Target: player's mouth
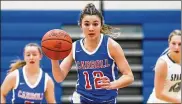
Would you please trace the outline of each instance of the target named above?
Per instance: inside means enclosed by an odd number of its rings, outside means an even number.
[[[179,51],[174,51],[175,53],[179,53]]]
[[[30,61],[31,65],[32,64],[36,63],[34,61]]]
[[[94,34],[96,33],[90,33],[87,35],[92,36],[96,35]]]

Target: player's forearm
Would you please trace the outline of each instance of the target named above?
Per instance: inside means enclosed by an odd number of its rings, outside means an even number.
[[[53,76],[56,82],[58,82],[58,83],[63,81],[65,77],[64,76],[59,65],[59,61],[57,60],[51,60],[52,66],[52,70]]]
[[[113,87],[111,88],[113,89],[122,88],[127,86],[131,84],[134,80],[134,79],[133,75],[122,75],[119,79],[112,82],[111,83]]]
[[[163,93],[156,93],[156,97],[161,100],[163,100],[167,102],[176,103],[181,103],[181,100],[176,98],[171,97]]]
[[[6,99],[5,96],[1,95],[1,104],[6,103]]]

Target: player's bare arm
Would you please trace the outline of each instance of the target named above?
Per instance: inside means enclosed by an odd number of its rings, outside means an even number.
[[[156,96],[157,98],[168,102],[179,103],[180,103],[180,100],[175,98],[173,98],[164,93],[163,92],[165,80],[167,76],[167,65],[165,61],[160,59],[159,61],[158,59],[155,69],[155,79],[154,84]]]
[[[59,66],[59,61],[57,60],[51,60],[52,66],[52,70],[53,76],[57,83],[58,82],[62,82],[64,80],[71,68],[73,60],[73,51],[71,51],[69,55],[62,61],[60,65]]]
[[[48,78],[47,87],[45,92],[45,96],[47,103],[56,103],[55,98],[54,96],[53,98],[54,94],[54,83],[52,79],[52,77],[51,79],[49,75]]]
[[[11,91],[14,87],[15,89],[16,81],[16,77],[17,71],[12,71],[14,72],[9,73],[6,77],[4,81],[1,86],[1,103],[6,103],[6,96],[10,90]]]
[[[123,51],[121,47],[117,42],[110,38],[109,38],[108,42],[110,43],[108,43],[109,47],[109,51],[111,56],[115,61],[119,69],[119,70],[122,74],[122,76],[117,80],[113,82],[111,82],[111,88],[114,89],[121,88],[125,87],[129,85],[134,81],[134,77],[130,67],[126,59]]]

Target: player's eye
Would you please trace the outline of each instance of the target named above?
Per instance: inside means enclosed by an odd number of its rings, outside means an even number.
[[[83,24],[86,26],[89,26],[89,24],[87,23]]]
[[[173,42],[172,44],[174,45],[177,44]]]
[[[97,26],[98,26],[98,23],[95,23],[92,25]]]
[[[33,54],[33,56],[37,56],[37,54]]]
[[[25,55],[28,56],[30,56],[30,54]]]

